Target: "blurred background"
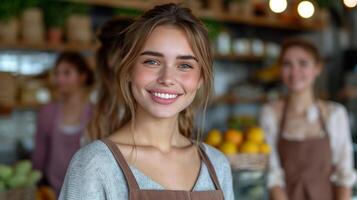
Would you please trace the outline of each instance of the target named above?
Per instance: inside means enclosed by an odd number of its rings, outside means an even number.
[[[277,57],[280,53],[281,43],[286,37],[299,36],[312,40],[319,48],[326,63],[323,72],[317,82],[317,90],[319,97],[339,102],[347,107],[349,115],[353,141],[357,143],[357,68],[357,0],[179,0],[173,1],[162,0],[0,0],[0,163],[5,166],[12,166],[20,160],[29,160],[35,146],[34,137],[36,130],[36,118],[39,108],[57,98],[52,82],[54,65],[58,55],[64,51],[78,52],[85,57],[91,68],[95,70],[95,52],[99,45],[96,37],[99,27],[112,17],[121,21],[124,28],[136,17],[154,5],[169,2],[180,2],[191,8],[196,15],[201,18],[208,28],[214,53],[215,81],[214,79],[215,96],[207,111],[204,132],[219,131],[223,132],[233,127],[243,131],[244,127],[257,125],[257,119],[262,103],[280,98],[286,89],[281,86]],[[237,167],[234,171],[234,183],[236,198],[242,200],[267,199],[265,161],[261,158],[256,158],[246,166]],[[9,195],[9,188],[2,190],[0,185],[0,198],[8,199],[15,194]],[[95,86],[90,95],[91,102],[95,104]],[[52,195],[42,195],[43,200]]]

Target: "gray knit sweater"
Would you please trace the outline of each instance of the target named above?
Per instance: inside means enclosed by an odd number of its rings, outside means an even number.
[[[125,178],[113,155],[107,146],[102,141],[95,141],[79,150],[72,159],[66,175],[59,199],[62,200],[128,200],[128,189]],[[212,147],[204,145],[205,151],[212,163],[215,169],[222,189],[224,194],[225,200],[234,200],[231,169],[226,157],[220,152]],[[214,190],[215,188],[206,166],[203,162],[199,176],[193,190],[195,191]],[[146,189],[163,190],[164,188],[134,167],[130,166],[131,169],[141,189]]]

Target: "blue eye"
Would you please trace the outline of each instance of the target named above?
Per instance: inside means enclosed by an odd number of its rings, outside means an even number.
[[[148,60],[144,61],[144,64],[153,65],[159,65],[159,62],[158,62],[154,60]]]
[[[191,65],[187,64],[183,64],[179,65],[179,68],[182,69],[192,69],[193,67]]]

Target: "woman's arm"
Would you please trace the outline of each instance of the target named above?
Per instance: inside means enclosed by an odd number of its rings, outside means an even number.
[[[278,186],[274,186],[274,187],[270,189],[270,199],[273,200],[288,200],[288,199],[287,195],[285,191],[282,187]]]
[[[348,115],[346,109],[341,105],[337,105],[331,114],[329,123],[328,125],[329,133],[331,136],[332,144],[333,162],[334,166],[334,170],[331,178],[336,187],[335,188],[336,200],[347,200],[351,199],[352,190],[351,189],[356,180],[356,174],[354,169],[353,150],[350,129]]]
[[[232,175],[232,171],[228,160],[226,158],[224,162],[222,162],[222,163],[225,174],[222,183],[222,189],[224,194],[225,200],[232,200],[236,199],[234,197],[233,184]]]
[[[34,168],[44,172],[46,167],[46,160],[48,156],[49,151],[50,131],[52,127],[51,127],[53,123],[51,123],[53,113],[53,110],[50,105],[47,105],[38,112],[36,125],[35,142],[34,149],[32,155],[32,160]]]
[[[260,126],[264,129],[266,142],[270,145],[272,150],[270,156],[269,162],[268,177],[267,175],[268,188],[270,188],[272,192],[277,190],[278,195],[283,190],[277,189],[272,188],[283,188],[285,184],[284,175],[283,169],[280,164],[280,160],[279,155],[277,151],[277,139],[278,125],[277,114],[270,105],[265,105],[262,109],[259,120],[260,122]]]
[[[352,189],[349,187],[341,187],[339,186],[335,188],[335,190],[336,200],[350,200],[352,195]]]
[[[60,195],[58,200],[81,200],[88,199],[97,200],[106,199],[110,199],[106,194],[104,187],[105,183],[104,181],[103,174],[99,167],[101,163],[96,161],[96,156],[92,152],[85,150],[81,150],[74,155],[69,166],[62,186]],[[93,155],[93,160],[89,157],[89,153]]]

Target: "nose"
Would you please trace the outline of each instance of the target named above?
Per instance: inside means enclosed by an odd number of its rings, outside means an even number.
[[[172,68],[172,67],[165,66],[160,70],[160,74],[158,78],[158,83],[168,86],[174,85],[175,76],[174,71]]]
[[[297,64],[293,64],[295,65],[292,65],[291,71],[292,75],[295,75],[300,73],[300,68]]]

